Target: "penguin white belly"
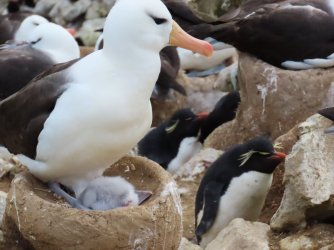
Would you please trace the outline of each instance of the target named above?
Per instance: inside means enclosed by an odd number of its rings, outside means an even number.
[[[168,164],[167,169],[170,173],[175,174],[177,173],[178,169],[191,159],[191,158],[201,150],[202,146],[203,145],[199,142],[197,137],[187,137],[182,140],[178,149],[178,152],[175,158]]]
[[[266,174],[254,171],[244,173],[240,177],[233,178],[228,188],[225,193],[220,199],[217,216],[211,228],[206,233],[202,235],[202,240],[200,245],[203,247],[210,243],[213,239],[214,240],[220,231],[229,224],[229,222],[235,218],[243,218],[252,221],[257,220],[260,214],[272,182],[272,174]],[[199,213],[199,222],[203,213]]]
[[[46,121],[38,141],[36,160],[46,163],[48,170],[39,169],[34,173],[33,169],[30,169],[37,177],[46,180],[60,180],[64,176],[68,177],[72,175],[76,178],[80,176],[85,177],[88,173],[104,169],[124,155],[143,137],[150,127],[152,119],[152,114],[151,105],[148,99],[138,98],[134,92],[124,87],[118,87],[115,91],[115,85],[97,87],[90,84],[71,84],[69,87],[58,100],[54,109]]]

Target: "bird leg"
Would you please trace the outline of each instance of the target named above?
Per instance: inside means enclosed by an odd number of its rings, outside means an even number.
[[[67,193],[61,188],[59,183],[57,182],[49,182],[48,185],[51,191],[52,191],[58,195],[62,197],[74,208],[80,209],[83,210],[91,210],[90,208],[86,207],[77,199],[73,197]]]

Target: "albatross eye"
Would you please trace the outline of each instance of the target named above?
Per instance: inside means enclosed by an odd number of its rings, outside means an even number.
[[[155,17],[152,16],[152,18],[157,25],[163,24],[163,23],[167,22],[167,19],[163,18],[159,18]]]

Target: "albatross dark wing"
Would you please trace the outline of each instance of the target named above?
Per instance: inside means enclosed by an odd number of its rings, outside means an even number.
[[[16,92],[22,88],[36,76],[49,68],[54,65],[54,61],[44,53],[36,49],[32,48],[29,44],[25,43],[18,43],[12,42],[0,46],[0,100],[4,99]]]
[[[207,32],[203,32],[203,25],[193,26],[189,32],[201,38],[209,36],[221,41],[228,43],[234,46],[239,50],[252,54],[261,59],[275,66],[282,67],[281,63],[288,60],[295,61],[303,61],[304,59],[325,58],[334,52],[334,30],[328,27],[334,27],[334,16],[326,5],[326,1],[311,1],[293,0],[291,1],[285,1],[274,4],[267,4],[259,6],[259,8],[252,12],[247,14],[236,14],[235,18],[230,19],[225,22],[217,22],[206,27]]]
[[[78,59],[69,62],[56,65],[36,77],[23,89],[0,102],[0,144],[4,145],[11,152],[17,154],[25,154],[31,158],[35,158],[36,152],[36,148],[38,141],[38,137],[44,125],[45,121],[54,108],[58,97],[63,93],[66,88],[67,78],[67,74],[66,70],[78,60]]]

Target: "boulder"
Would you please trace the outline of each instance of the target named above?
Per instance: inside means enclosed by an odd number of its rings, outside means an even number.
[[[142,157],[125,157],[105,171],[105,175],[111,176],[120,175],[124,177],[138,189],[152,191],[153,195],[143,204],[139,206],[119,208],[106,211],[83,211],[71,207],[61,199],[57,198],[48,190],[46,186],[27,172],[18,175],[13,181],[8,195],[3,224],[3,229],[7,245],[5,249],[11,249],[17,244],[25,249],[131,249],[178,249],[182,234],[182,210],[175,183],[168,173],[155,163]]]
[[[269,225],[263,223],[257,222],[252,222],[246,221],[240,218],[236,218],[230,222],[228,226],[224,228],[212,242],[208,244],[205,250],[232,250],[245,250],[243,249],[252,250],[269,250],[269,240],[267,234],[270,229]]]
[[[326,69],[314,69],[297,71],[285,70],[272,66],[247,54],[241,53],[239,58],[238,79],[238,83],[240,88],[241,102],[234,120],[219,127],[206,139],[205,146],[211,147],[223,150],[232,145],[246,141],[258,135],[266,135],[274,139],[287,132],[297,124],[303,121],[322,107],[333,105],[332,93],[334,86],[332,82],[334,78],[334,68]]]
[[[285,176],[284,174],[285,189],[282,201],[279,208],[276,212],[271,221],[271,228],[276,230],[285,231],[297,228],[304,228],[309,220],[317,220],[324,221],[334,219],[334,211],[333,207],[334,201],[334,184],[333,186],[334,171],[333,167],[334,163],[334,136],[324,134],[323,130],[331,125],[331,121],[317,114],[312,116],[298,126],[298,131],[299,141],[293,146],[292,151],[285,160]]]
[[[4,14],[7,8],[8,0],[0,0],[0,13],[1,15]]]
[[[2,222],[2,221],[6,206],[7,193],[6,193],[2,191],[0,191],[0,226]]]
[[[49,16],[49,13],[56,4],[60,2],[59,0],[40,0],[36,2],[36,5],[34,9],[34,12],[40,15],[45,16]]]
[[[308,250],[319,249],[323,250],[328,249],[333,249],[334,245],[333,243],[334,235],[334,226],[326,224],[317,224],[306,230],[303,230],[293,235],[280,240],[279,245],[281,250]]]
[[[92,1],[92,3],[88,10],[87,10],[85,18],[87,19],[85,20],[92,19],[93,19],[101,17],[106,17],[109,11],[112,7],[116,1],[114,0],[104,0],[100,1]]]
[[[179,249],[177,250],[202,250],[202,248],[198,245],[192,243],[187,239],[183,237],[182,238]]]
[[[215,84],[217,77],[216,75],[212,75],[205,77],[191,77],[183,76],[187,79],[184,85],[186,89],[187,93],[187,105],[192,108],[196,112],[210,112],[214,107],[221,97],[226,94],[219,89]]]
[[[83,42],[85,46],[90,46],[94,47],[97,40],[101,33],[96,31],[101,29],[104,27],[105,19],[106,18],[97,18],[93,19],[90,19],[83,22],[81,27],[78,32],[77,37],[80,37]]]
[[[199,15],[206,20],[214,19],[215,17],[220,16],[220,15],[236,8],[241,4],[242,0],[191,0],[190,2],[190,6],[191,6],[196,10],[198,15]]]

